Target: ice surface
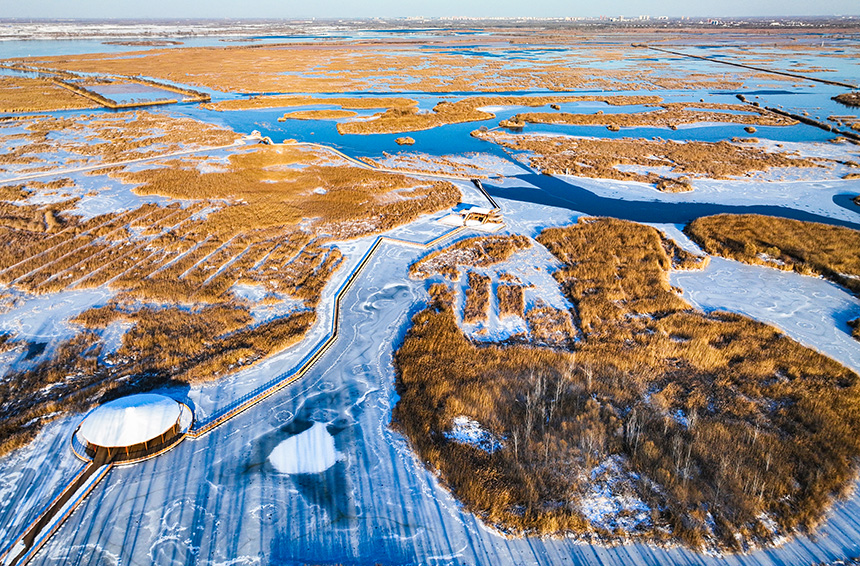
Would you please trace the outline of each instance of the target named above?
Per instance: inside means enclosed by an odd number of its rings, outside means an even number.
[[[693,191],[678,193],[664,193],[645,183],[564,176],[558,176],[571,184],[584,188],[598,196],[616,198],[630,201],[632,207],[637,202],[695,203],[717,203],[721,205],[740,206],[770,205],[779,206],[850,222],[858,222],[857,212],[837,205],[833,199],[845,193],[856,193],[860,181],[829,178],[814,180],[805,179],[786,181],[720,180],[692,179]]]
[[[670,282],[684,290],[684,298],[705,311],[722,310],[737,312],[775,326],[797,341],[819,351],[856,371],[860,371],[860,343],[851,337],[847,321],[860,316],[860,300],[842,288],[821,278],[806,276],[765,266],[750,265],[713,256],[705,270],[672,272]]]

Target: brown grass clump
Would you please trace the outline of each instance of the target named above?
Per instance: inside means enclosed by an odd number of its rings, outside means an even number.
[[[138,185],[134,191],[184,200],[164,206],[152,204],[83,221],[77,215],[63,213],[76,205],[76,199],[47,205],[18,205],[0,202],[0,282],[16,289],[36,294],[107,285],[119,292],[121,299],[81,314],[76,322],[88,328],[37,368],[15,374],[18,385],[10,394],[28,401],[8,404],[10,413],[0,406],[0,420],[10,415],[2,431],[10,449],[28,440],[43,423],[66,411],[84,410],[110,396],[147,390],[171,381],[191,382],[214,379],[253,364],[299,341],[316,318],[314,309],[333,273],[344,263],[341,252],[330,244],[333,239],[350,238],[380,231],[459,202],[459,191],[449,183],[422,183],[398,174],[376,172],[352,166],[329,166],[320,154],[296,148],[259,146],[230,156],[228,167],[218,172],[200,172],[197,160],[161,162],[157,168],[139,171],[115,170],[110,175]],[[251,302],[238,299],[231,291],[236,282],[263,287],[269,303],[295,299],[301,302],[293,313],[256,325],[250,317]],[[100,331],[117,320],[131,325],[117,353],[100,357]],[[56,191],[67,183],[62,179],[49,185]],[[27,190],[43,190],[30,183]]]
[[[56,85],[50,80],[38,78],[14,77],[0,77],[0,112],[39,112],[59,110],[94,108],[99,107],[94,102]]]
[[[843,104],[847,106],[857,107],[860,106],[860,92],[852,91],[853,92],[843,93],[836,96],[832,97],[832,99]]]
[[[486,320],[488,315],[490,295],[490,277],[473,272],[468,272],[468,287],[465,293],[465,302],[463,316],[463,321],[468,324],[472,324]]]
[[[683,124],[703,123],[708,122],[775,126],[794,125],[797,121],[787,117],[769,112],[763,109],[746,105],[707,103],[659,103],[653,111],[632,113],[588,114],[554,113],[526,113],[518,114],[511,118],[512,122],[523,123],[588,125],[598,125],[613,126],[617,129],[623,127],[672,127]],[[737,113],[713,111],[715,110],[729,110]]]
[[[838,226],[758,215],[721,215],[698,218],[685,228],[685,232],[708,253],[749,263],[823,276],[856,293],[860,293],[860,256],[857,252],[860,247],[860,231]]]
[[[852,330],[852,335],[855,339],[860,340],[860,318],[849,321],[849,326]]]
[[[738,315],[695,312],[672,292],[666,277],[672,262],[656,229],[618,220],[587,220],[570,227],[545,230],[538,239],[565,264],[556,275],[583,318],[583,338],[567,352],[522,346],[475,346],[461,333],[451,307],[442,300],[416,315],[403,345],[396,354],[398,403],[393,412],[393,425],[406,435],[423,461],[432,466],[465,506],[488,523],[510,533],[576,535],[587,539],[680,541],[690,546],[737,550],[818,524],[833,498],[850,487],[860,447],[860,378],[839,364],[794,342],[773,328]],[[632,509],[598,524],[589,522],[583,507],[594,490],[595,470],[611,461],[618,470],[609,495],[639,498],[652,510],[635,522],[622,523],[619,519],[636,515]],[[483,449],[447,438],[455,416],[475,420],[496,442],[495,448]],[[764,516],[777,522],[776,533],[766,527]]]
[[[255,96],[245,99],[230,100],[204,104],[200,105],[207,109],[219,111],[228,111],[307,106],[318,105],[329,105],[338,106],[344,109],[364,109],[410,107],[418,105],[416,100],[400,97],[344,97],[316,98],[309,96],[283,95],[274,95],[272,96]]]
[[[15,201],[27,199],[30,193],[26,191],[24,185],[5,185],[0,187],[0,200],[7,201]]]
[[[25,200],[34,193],[52,194],[63,189],[75,187],[75,183],[69,178],[60,178],[46,182],[32,181],[26,184],[12,185],[4,185],[0,186],[0,200],[5,201],[14,201]]]
[[[291,119],[306,120],[335,120],[354,117],[358,115],[357,112],[345,110],[305,110],[286,113],[281,117],[285,120]]]
[[[529,309],[525,316],[529,330],[530,339],[532,343],[558,348],[566,348],[571,346],[576,335],[571,315],[567,310],[554,308],[540,301],[533,308]]]
[[[496,105],[531,106],[542,106],[556,100],[564,102],[601,100],[613,105],[625,105],[660,101],[659,97],[647,96],[570,96],[542,97],[528,96],[522,97],[500,96],[473,96],[453,102],[445,101],[439,102],[433,109],[432,113],[421,112],[416,107],[404,106],[389,108],[386,112],[375,115],[374,120],[350,122],[338,124],[338,131],[342,134],[364,134],[397,133],[424,130],[444,125],[485,120],[494,118],[496,114],[480,108]]]
[[[635,181],[655,184],[660,190],[677,191],[691,190],[690,177],[721,179],[751,176],[754,172],[765,171],[778,167],[821,167],[828,161],[795,157],[791,154],[769,152],[759,148],[742,146],[727,142],[682,142],[623,138],[618,140],[573,138],[562,136],[534,136],[506,134],[498,131],[472,133],[478,137],[498,143],[504,147],[519,152],[525,151],[534,153],[529,164],[547,175],[565,174],[586,177]],[[669,168],[672,174],[620,170],[619,165],[649,168]]]
[[[524,289],[522,285],[499,285],[497,288],[497,295],[499,307],[499,313],[500,317],[511,316],[523,316],[524,307],[525,303],[524,298]]]
[[[516,252],[531,246],[531,241],[524,236],[514,235],[512,236],[488,236],[468,238],[453,245],[429,254],[411,266],[409,272],[412,277],[420,279],[425,279],[435,274],[441,274],[452,280],[459,278],[458,267],[482,267],[505,261]]]
[[[32,239],[41,239],[35,234],[56,231],[60,229],[62,222],[57,215],[60,211],[73,208],[77,202],[76,199],[43,205],[18,205],[7,202],[0,201],[0,240],[10,240],[11,249],[7,247],[3,259],[10,259],[15,256],[14,249],[21,247],[25,248],[32,243]],[[11,242],[16,236],[14,230],[24,231],[19,242]],[[0,260],[0,266],[4,262]]]
[[[285,92],[300,93],[381,91],[438,92],[496,92],[547,89],[558,91],[580,90],[733,89],[742,88],[744,80],[754,76],[755,72],[735,70],[729,75],[707,75],[676,68],[666,69],[662,63],[653,61],[644,50],[632,48],[624,41],[614,46],[593,44],[588,39],[575,41],[573,47],[544,59],[532,59],[527,66],[511,66],[498,59],[470,53],[447,53],[384,42],[335,42],[324,45],[264,45],[259,46],[155,49],[128,53],[122,58],[109,53],[20,59],[23,64],[80,72],[122,75],[140,74],[165,80],[236,92]],[[601,68],[597,73],[591,65],[582,65],[583,58],[598,63],[606,60],[623,61],[627,64],[620,69]],[[571,38],[552,37],[548,41],[570,46]],[[480,50],[505,50],[508,46],[490,47],[481,44]],[[519,41],[532,41],[520,36]],[[512,41],[506,33],[505,42]]]

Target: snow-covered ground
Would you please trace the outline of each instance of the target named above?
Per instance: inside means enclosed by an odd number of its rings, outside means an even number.
[[[105,303],[114,293],[104,288],[64,291],[48,295],[26,296],[18,297],[15,306],[10,310],[0,315],[0,331],[9,332],[20,338],[37,342],[54,341],[71,338],[78,332],[78,327],[67,323],[68,321],[93,306]]]
[[[639,479],[638,475],[627,470],[624,458],[619,455],[612,455],[589,471],[586,479],[589,489],[579,501],[577,507],[594,526],[613,532],[618,529],[631,533],[651,526],[651,508],[637,496],[636,483]]]
[[[342,301],[339,340],[301,380],[197,439],[189,439],[157,458],[111,471],[36,557],[32,564],[195,564],[206,565],[338,563],[353,564],[440,564],[773,565],[808,564],[860,554],[860,494],[836,504],[814,538],[801,536],[778,548],[723,558],[639,544],[608,547],[569,540],[506,537],[482,524],[458,503],[390,425],[392,407],[396,402],[392,356],[425,297],[425,282],[408,279],[408,266],[427,252],[408,245],[384,242]],[[860,344],[849,336],[846,321],[860,315],[860,300],[836,286],[817,278],[714,258],[706,270],[671,273],[671,280],[691,303],[704,310],[729,309],[778,326],[788,335],[860,372]],[[0,460],[0,542],[12,539],[81,467],[67,446],[80,415],[60,419],[44,428],[32,444]],[[695,192],[667,195],[641,184],[576,179],[576,184],[602,196],[637,201],[777,204],[856,223],[856,213],[832,202],[834,196],[859,189],[856,181],[775,182],[695,181]],[[324,292],[314,328],[300,344],[253,367],[213,383],[178,392],[202,420],[253,389],[294,367],[328,334],[333,318],[333,296],[375,240],[371,237],[338,244],[346,259]],[[617,458],[599,463],[589,474],[590,488],[577,504],[597,524],[634,529],[650,521],[650,509],[627,488],[635,479]],[[50,305],[40,298],[24,298],[0,317],[0,327],[34,338],[56,340],[69,334],[64,321],[110,296],[98,291],[52,296]],[[551,275],[558,262],[537,244],[485,272],[508,272],[525,284],[527,309],[540,299],[557,308],[570,307]],[[544,227],[571,224],[579,213],[499,198],[507,232],[535,237]],[[452,423],[451,438],[494,449],[505,442],[466,417]],[[388,233],[401,241],[426,242],[447,231],[430,217]],[[488,337],[503,340],[525,324],[519,316],[499,320],[494,285],[489,328],[501,329]],[[128,187],[112,186],[83,204],[87,215],[101,211],[99,197],[116,198],[106,208],[130,205]],[[656,225],[686,249],[702,253],[675,225]],[[470,183],[458,183],[468,204],[486,205],[484,198]],[[253,286],[239,286],[233,291],[252,300],[260,294]],[[501,187],[527,187],[520,178],[492,182]],[[115,345],[123,328],[112,329]]]
[[[823,279],[756,265],[749,265],[712,256],[710,263],[704,270],[675,272],[670,275],[671,282],[684,290],[684,297],[694,305],[706,311],[723,310],[737,312],[776,326],[790,337],[813,348],[860,373],[860,343],[851,337],[847,321],[860,317],[860,300],[842,288]]]
[[[504,444],[489,431],[483,428],[480,423],[463,415],[454,417],[450,431],[443,433],[447,439],[463,444],[474,446],[486,452],[491,453],[502,448]]]
[[[695,179],[691,182],[695,190],[681,193],[664,193],[645,183],[564,176],[559,177],[600,196],[626,200],[634,203],[638,201],[676,203],[718,203],[724,205],[771,205],[791,208],[818,215],[854,223],[858,223],[858,212],[840,206],[834,202],[833,198],[847,193],[860,194],[860,180],[825,179],[819,180],[775,181],[721,180],[705,180]]]
[[[302,381],[197,440],[187,440],[169,453],[138,465],[114,469],[51,540],[33,564],[74,564],[118,561],[124,564],[180,563],[225,564],[381,563],[386,564],[672,564],[789,565],[831,560],[857,552],[860,539],[860,496],[836,504],[813,542],[806,536],[787,542],[785,546],[744,556],[710,557],[682,549],[664,549],[640,544],[606,547],[554,539],[509,539],[495,532],[464,511],[411,450],[405,440],[388,426],[394,402],[392,352],[402,339],[424,283],[406,279],[405,272],[418,253],[406,247],[386,244],[343,300],[342,337]],[[282,451],[295,459],[311,435],[318,435],[314,448],[304,456],[319,469],[331,462],[332,437],[337,461],[320,473],[282,473],[274,466],[284,442],[294,438]],[[613,515],[644,520],[645,509],[631,499],[620,509],[593,509],[608,521]],[[51,447],[45,433],[27,451],[46,455]],[[4,511],[22,501],[17,492],[4,507]],[[602,502],[603,492],[596,488],[593,497]]]

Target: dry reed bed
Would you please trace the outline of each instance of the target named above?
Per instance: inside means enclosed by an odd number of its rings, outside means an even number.
[[[662,100],[657,96],[560,96],[474,96],[458,100],[454,102],[441,101],[434,107],[432,113],[424,113],[411,106],[400,106],[390,108],[383,113],[376,114],[372,120],[348,122],[338,124],[338,131],[342,134],[365,134],[398,133],[425,130],[444,125],[493,119],[496,114],[480,108],[495,106],[522,106],[535,107],[566,102],[591,101],[601,101],[611,105],[657,104]]]
[[[118,293],[110,304],[83,312],[76,321],[85,329],[72,339],[60,344],[53,356],[31,369],[12,373],[9,387],[0,388],[0,454],[26,443],[45,423],[69,411],[83,411],[110,398],[171,383],[210,380],[247,367],[299,341],[314,322],[323,289],[344,259],[330,241],[376,233],[458,203],[459,191],[449,183],[423,183],[397,174],[381,173],[352,166],[328,167],[328,155],[295,147],[261,146],[231,155],[224,170],[201,172],[196,159],[155,162],[153,168],[134,171],[115,169],[109,174],[135,186],[134,192],[184,200],[164,206],[146,203],[134,209],[84,220],[67,212],[75,207],[76,200],[47,205],[20,206],[0,202],[0,241],[8,252],[0,256],[0,281],[18,290],[39,294],[107,285]],[[255,285],[266,291],[261,304],[297,301],[293,312],[256,324],[250,314],[253,303],[239,298],[230,291],[236,283]],[[102,356],[101,331],[118,320],[131,324],[116,352]]]
[[[525,308],[524,289],[523,285],[511,285],[499,284],[496,291],[500,317],[513,316],[517,316],[522,317]]]
[[[286,113],[278,121],[293,119],[300,120],[337,120],[354,117],[358,115],[356,112],[347,110],[306,110],[304,111],[297,111]]]
[[[42,195],[57,196],[69,196],[68,192],[62,190],[75,187],[75,183],[69,178],[59,178],[47,182],[35,181],[30,181],[26,184],[4,185],[0,185],[0,201],[11,202],[25,200],[35,193]]]
[[[860,231],[837,226],[759,215],[737,215],[723,214],[696,219],[685,228],[685,232],[708,253],[748,263],[795,271],[808,275],[820,275],[850,290],[856,294],[860,294]]]
[[[283,95],[259,95],[244,99],[220,101],[216,103],[208,103],[200,105],[204,108],[217,111],[230,111],[309,106],[318,105],[334,105],[346,110],[407,107],[417,106],[417,101],[408,98],[398,97],[333,97],[317,98],[309,96]]]
[[[27,112],[39,112],[76,109],[97,108],[98,104],[81,96],[74,94],[68,90],[58,86],[50,80],[38,78],[14,77],[0,77],[0,112],[16,113]]]
[[[463,315],[463,321],[467,324],[473,324],[486,321],[488,316],[490,304],[490,291],[491,277],[474,272],[468,272],[468,286],[465,292],[465,299]]]
[[[425,279],[435,274],[441,274],[451,280],[459,279],[459,269],[463,267],[484,267],[505,261],[518,251],[528,248],[532,245],[530,240],[526,237],[517,235],[511,236],[482,236],[465,239],[453,245],[431,253],[410,266],[409,273],[412,278]]]
[[[694,103],[663,103],[655,105],[655,110],[644,112],[612,114],[573,114],[564,112],[556,113],[522,113],[514,116],[511,121],[544,124],[601,125],[613,127],[664,127],[675,128],[679,125],[698,123],[725,123],[770,126],[783,126],[794,125],[799,122],[787,117],[769,112],[761,108],[748,105],[708,103]],[[731,112],[708,111],[710,110],[723,110]]]
[[[563,309],[558,309],[545,304],[541,300],[524,314],[529,330],[529,340],[533,344],[555,348],[567,348],[572,345],[577,334],[570,311]]]
[[[105,163],[141,158],[190,149],[229,145],[241,137],[233,131],[188,118],[178,118],[142,111],[70,117],[35,117],[17,122],[26,130],[26,142],[0,155],[0,171],[7,170],[4,165],[31,166],[16,171],[23,174],[56,168],[57,163],[48,163],[56,158],[46,158],[45,154],[58,156],[66,166],[98,163],[95,159]],[[70,155],[60,156],[67,151]]]
[[[727,179],[750,176],[755,173],[782,167],[822,167],[835,164],[829,160],[801,158],[791,153],[776,153],[728,142],[682,142],[625,138],[615,139],[574,138],[563,136],[545,136],[513,135],[497,131],[476,132],[472,135],[498,144],[512,151],[531,153],[530,165],[544,173],[552,175],[561,174],[649,183],[666,192],[692,191],[691,178]],[[646,168],[670,168],[670,174],[650,172]],[[619,166],[640,166],[643,171],[621,170]]]
[[[853,92],[843,93],[833,97],[832,99],[843,104],[847,106],[854,107],[860,107],[860,92]]]
[[[128,76],[137,74],[214,89],[244,92],[292,92],[296,93],[380,91],[465,92],[489,92],[546,89],[560,91],[584,89],[602,90],[693,89],[736,89],[742,87],[744,78],[755,74],[737,69],[730,74],[709,75],[672,68],[651,60],[648,54],[626,44],[617,46],[580,44],[577,50],[546,59],[535,58],[526,65],[510,65],[501,60],[468,53],[442,53],[378,42],[328,44],[324,48],[314,45],[273,45],[245,47],[155,49],[129,53],[121,59],[109,53],[20,59],[18,63],[63,70]],[[581,65],[583,56],[596,61],[614,60],[631,62],[624,68],[595,70]]]
[[[537,238],[564,264],[555,276],[582,316],[583,339],[564,351],[521,346],[476,346],[458,329],[450,291],[434,285],[432,306],[417,314],[396,359],[398,403],[393,412],[393,425],[407,436],[420,458],[436,471],[465,507],[490,524],[512,534],[554,534],[606,541],[637,539],[733,550],[774,542],[782,535],[816,527],[835,496],[850,490],[860,449],[860,387],[857,375],[767,326],[735,314],[696,312],[670,289],[671,245],[653,228],[619,220],[588,219],[566,228],[547,229]],[[614,456],[629,480],[628,489],[651,509],[650,517],[631,527],[603,528],[588,521],[579,503],[592,493],[591,471]],[[503,444],[492,453],[445,438],[453,419],[461,414],[477,421]],[[774,533],[765,522],[771,518],[779,526]]]

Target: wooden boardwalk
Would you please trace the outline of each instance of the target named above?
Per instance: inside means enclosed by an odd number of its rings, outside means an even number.
[[[456,227],[427,242],[417,242],[384,236],[377,237],[335,294],[331,324],[326,337],[315,346],[294,369],[279,375],[239,398],[223,409],[204,421],[195,421],[190,429],[178,440],[157,454],[147,455],[147,459],[172,450],[186,438],[197,439],[300,379],[308,373],[337,340],[340,320],[341,301],[383,243],[429,249],[450,238],[467,230],[467,227]],[[113,463],[96,463],[89,460],[82,446],[77,446],[74,434],[71,440],[73,453],[86,463],[72,481],[64,487],[58,496],[41,511],[36,519],[27,526],[23,533],[6,547],[0,555],[0,566],[23,566],[30,560],[95,487],[108,473],[113,466],[133,464],[141,460],[135,460]],[[495,212],[499,210],[498,204],[484,189],[479,179],[440,174],[416,172],[415,175],[471,180],[490,204]],[[317,144],[303,144],[330,150],[365,168],[376,170],[381,170],[347,156],[338,150]],[[398,173],[409,174],[408,172],[391,170]],[[182,153],[198,153],[206,150]]]

